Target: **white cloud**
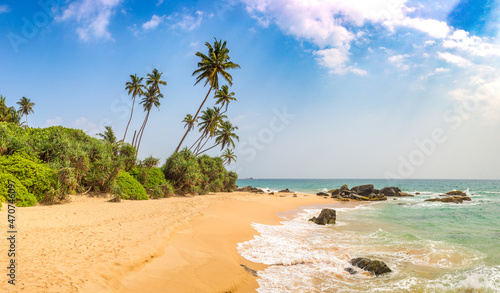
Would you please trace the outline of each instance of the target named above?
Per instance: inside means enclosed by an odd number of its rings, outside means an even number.
[[[388,58],[388,61],[395,65],[397,67],[402,70],[407,70],[411,67],[409,65],[404,62],[406,62],[406,58],[407,58],[411,55],[405,54],[401,54],[403,55],[394,55]]]
[[[396,27],[407,27],[415,29],[426,33],[430,36],[436,38],[443,38],[447,37],[450,32],[450,29],[446,23],[444,22],[432,19],[428,19],[414,18],[405,17],[403,18],[390,20],[383,23],[392,30]]]
[[[60,117],[56,117],[53,119],[47,119],[45,123],[46,128],[47,127],[54,126],[58,126],[62,124],[62,118]]]
[[[78,23],[77,32],[81,40],[87,41],[93,38],[112,40],[112,36],[108,29],[111,17],[122,0],[80,0],[71,3],[63,11],[61,15],[56,17],[56,21],[69,21],[74,20]]]
[[[433,71],[436,73],[438,73],[449,72],[450,70],[451,69],[441,67],[437,68]]]
[[[89,122],[87,118],[83,117],[77,119],[70,123],[70,128],[80,129],[92,136],[94,136],[103,131],[96,123]]]
[[[436,44],[436,42],[432,40],[428,41],[425,41],[424,46],[424,47],[431,46],[435,44]]]
[[[460,56],[455,55],[448,52],[438,52],[438,57],[441,59],[445,60],[446,62],[454,64],[460,67],[467,67],[472,65],[472,63],[468,60]]]
[[[144,30],[148,30],[155,29],[159,24],[163,22],[163,16],[161,16],[153,15],[151,19],[143,24],[142,27]]]
[[[0,14],[5,13],[11,12],[10,11],[10,7],[7,5],[0,5]]]
[[[200,26],[205,14],[205,12],[201,11],[196,11],[194,15],[184,14],[175,14],[168,17],[168,19],[173,21],[174,22],[171,27],[174,29],[178,29],[190,31],[195,29]]]
[[[333,74],[340,74],[342,75],[350,72],[359,75],[365,75],[368,73],[361,69],[357,68],[353,66],[347,66],[346,63],[348,60],[348,48],[331,48],[327,49],[319,50],[312,52],[317,58],[319,64],[329,69],[329,72]]]
[[[443,48],[458,49],[467,52],[475,56],[485,57],[490,56],[500,56],[500,47],[496,45],[485,42],[482,38],[475,36],[469,36],[468,32],[461,30],[456,30],[453,34],[449,39],[443,41]]]

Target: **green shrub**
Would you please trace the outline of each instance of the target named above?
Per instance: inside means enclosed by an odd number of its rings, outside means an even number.
[[[12,174],[27,188],[28,192],[34,195],[38,201],[43,201],[45,198],[46,192],[50,190],[53,185],[58,181],[55,173],[48,165],[43,163],[38,159],[23,152],[16,152],[9,156],[0,156],[0,172]]]
[[[119,190],[118,193],[120,193],[122,199],[146,200],[149,199],[143,186],[126,171],[120,171],[116,179],[116,184]],[[115,193],[118,191],[114,191]]]
[[[196,194],[205,194],[211,192],[232,191],[236,186],[237,175],[233,172],[228,172],[223,165],[223,160],[219,157],[211,157],[207,155],[203,155],[197,158],[186,148],[168,158],[165,164],[162,168],[166,179],[172,181],[176,193],[183,195],[187,193]]]
[[[130,175],[131,175],[138,181],[147,189],[148,188],[165,184],[167,182],[165,178],[165,176],[163,172],[160,168],[154,167],[149,170],[149,175],[148,173],[148,169],[145,167],[139,167],[137,166],[130,171]],[[146,179],[147,177],[147,181],[146,183]]]
[[[149,188],[147,190],[150,197],[155,199],[162,198],[170,197],[175,195],[175,191],[173,185],[170,181],[166,181],[163,185],[153,186]]]
[[[12,174],[5,172],[0,172],[0,208],[2,202],[5,202],[8,197],[8,186],[9,180],[15,183],[16,201],[17,199],[16,205],[22,207],[33,206],[37,204],[37,200],[33,194],[29,193],[25,186]]]

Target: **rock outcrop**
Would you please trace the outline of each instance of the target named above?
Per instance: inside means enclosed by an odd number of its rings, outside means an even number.
[[[427,199],[424,201],[437,202],[450,203],[454,203],[459,204],[457,203],[462,203],[465,201],[471,201],[471,198],[466,196],[445,196],[447,197],[435,198]]]
[[[444,194],[446,195],[461,196],[467,196],[467,194],[463,192],[458,190],[453,190],[455,191],[451,191]]]
[[[354,266],[358,267],[373,274],[377,276],[387,273],[392,272],[392,271],[384,262],[377,260],[373,260],[366,258],[354,258],[350,260],[350,264]]]
[[[315,194],[318,196],[330,196],[330,194],[323,192],[319,192]]]
[[[336,211],[332,209],[323,209],[318,217],[314,217],[308,220],[317,224],[322,225],[331,224],[335,224],[336,218]]]
[[[366,196],[371,194],[374,193],[374,188],[373,184],[368,184],[366,185],[356,186],[352,188],[351,189],[350,191],[362,196]]]
[[[291,192],[287,187],[286,189],[278,191],[280,193],[291,193]]]

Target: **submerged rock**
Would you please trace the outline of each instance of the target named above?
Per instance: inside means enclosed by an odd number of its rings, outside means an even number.
[[[354,266],[358,267],[362,269],[378,276],[382,274],[392,272],[392,271],[384,262],[377,260],[373,260],[366,258],[354,258],[350,260],[350,264]]]
[[[322,225],[331,224],[335,224],[336,218],[336,211],[332,209],[323,209],[318,217],[314,217],[308,220],[317,224]]]
[[[454,203],[458,204],[459,203],[463,203],[463,201],[471,201],[471,198],[466,196],[446,196],[448,197],[436,198],[426,199],[425,201],[435,202],[440,201],[438,202],[449,203]]]
[[[348,267],[344,269],[346,271],[350,273],[348,274],[354,275],[358,272],[354,269],[350,267]]]
[[[445,195],[449,195],[462,196],[467,196],[467,194],[461,191],[457,190],[453,191],[451,191],[446,193]]]

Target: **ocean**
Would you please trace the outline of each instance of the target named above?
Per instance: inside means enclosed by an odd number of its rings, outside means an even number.
[[[287,188],[296,192],[314,193],[340,187],[347,183],[349,188],[364,184],[372,184],[379,189],[388,186],[396,186],[415,196],[394,199],[362,205],[352,209],[337,208],[337,221],[336,225],[320,226],[306,220],[313,216],[317,216],[323,207],[315,206],[288,213],[282,213],[283,222],[277,226],[254,223],[254,228],[260,233],[254,239],[238,244],[238,252],[248,260],[270,266],[264,270],[258,272],[259,292],[479,292],[500,292],[500,180],[384,180],[355,180],[268,179],[264,180],[238,180],[238,186],[252,186],[276,191]],[[359,273],[351,275],[344,269],[351,266],[349,260],[356,257],[364,257],[383,261],[394,271],[374,278],[358,269]],[[424,200],[452,190],[461,190],[470,194],[472,201],[461,204],[430,202]]]

